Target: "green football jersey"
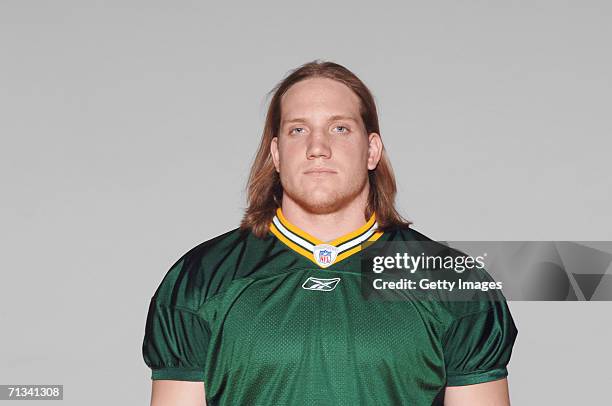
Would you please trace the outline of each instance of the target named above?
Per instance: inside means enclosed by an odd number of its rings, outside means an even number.
[[[321,241],[291,224],[278,209],[266,238],[258,238],[248,231],[236,229],[201,244],[186,252],[169,270],[151,299],[142,349],[145,362],[152,370],[152,379],[204,381],[207,405],[443,405],[445,387],[475,384],[505,378],[517,330],[505,300],[477,301],[469,304],[438,301],[407,300],[391,302],[368,300],[363,297],[360,258],[376,245],[397,241],[432,241],[412,228],[378,231],[375,215],[358,230],[330,242]]]

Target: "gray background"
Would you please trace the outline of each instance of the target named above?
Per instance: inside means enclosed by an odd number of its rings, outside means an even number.
[[[0,286],[0,384],[65,384],[64,405],[148,404],[150,393],[149,372],[140,354],[148,301],[170,265],[192,246],[238,225],[243,210],[246,175],[260,136],[266,107],[265,93],[291,69],[316,57],[336,61],[354,71],[372,88],[379,105],[381,132],[399,180],[399,206],[417,230],[437,240],[612,240],[610,169],[611,102],[610,3],[603,1],[475,1],[362,3],[317,1],[220,3],[188,1],[1,1],[0,6],[0,147],[2,279]],[[517,405],[564,405],[602,403],[608,400],[612,302],[538,303],[510,302],[520,332],[509,368],[512,401]]]

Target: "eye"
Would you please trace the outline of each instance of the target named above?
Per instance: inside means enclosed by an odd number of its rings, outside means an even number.
[[[339,132],[341,133],[345,133],[349,132],[349,128],[341,125],[340,125],[334,127],[335,129],[342,128],[346,130],[344,131]]]
[[[305,130],[301,127],[297,127],[292,129],[289,131],[289,134],[294,134],[292,133],[296,130]],[[303,131],[302,131],[300,132],[296,133],[299,134],[303,133]]]

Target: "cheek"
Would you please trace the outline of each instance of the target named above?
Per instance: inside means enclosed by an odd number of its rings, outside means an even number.
[[[289,145],[279,145],[279,165],[281,173],[281,177],[287,179],[291,179],[298,170],[299,166],[303,159],[304,155],[298,146],[294,144]]]
[[[366,146],[359,144],[352,144],[350,145],[346,145],[342,148],[338,148],[335,152],[335,156],[340,166],[349,172],[349,174],[357,172],[367,171],[367,165],[368,155]]]

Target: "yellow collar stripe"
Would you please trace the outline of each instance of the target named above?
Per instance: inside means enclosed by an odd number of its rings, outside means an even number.
[[[359,245],[355,247],[338,255],[335,261],[335,263],[339,262],[340,261],[361,250],[363,246]],[[367,241],[369,242],[373,242],[377,240],[381,237],[383,233],[382,231],[378,231],[373,234]]]
[[[277,208],[276,215],[273,220],[276,224],[280,223],[280,227],[276,227],[286,234],[291,234],[301,241],[306,242],[306,244],[300,243],[304,246],[311,245],[327,244],[339,247],[345,243],[358,238],[370,231],[376,224],[375,214],[373,213],[368,221],[358,229],[354,231],[329,242],[325,242],[311,235],[289,222],[283,215],[281,208]]]
[[[337,248],[337,256],[333,262],[336,263],[348,257],[361,250],[361,244],[365,242],[372,242],[377,240],[382,236],[383,232],[377,231],[377,224],[374,213],[371,217],[363,226],[356,230],[327,243],[305,232],[289,222],[283,215],[281,209],[279,208],[270,225],[270,231],[281,241],[291,249],[304,256],[319,266],[314,257],[315,248],[319,245],[331,245]]]
[[[311,252],[306,250],[285,237],[275,226],[274,224],[270,224],[270,230],[276,237],[290,248],[309,259],[316,263],[316,262]]]

